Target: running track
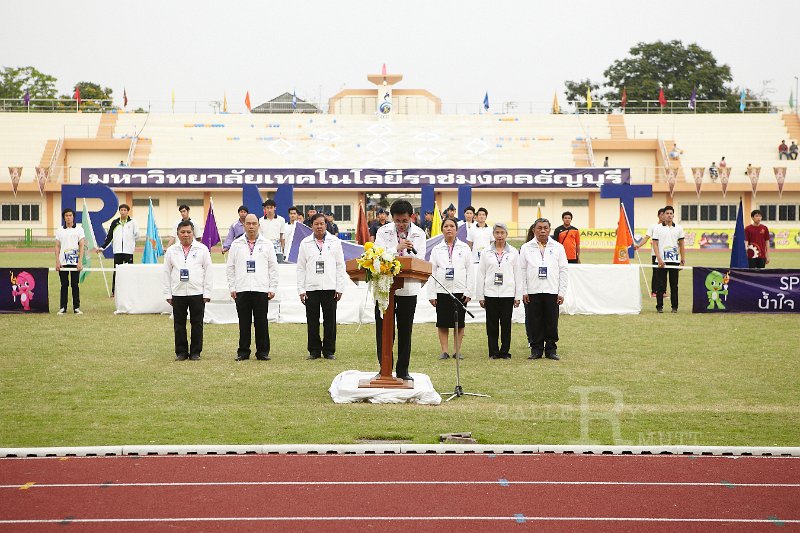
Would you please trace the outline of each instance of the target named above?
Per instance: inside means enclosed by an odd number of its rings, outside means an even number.
[[[673,531],[677,530],[776,531],[800,530],[800,457],[590,456],[547,454],[430,454],[426,455],[327,455],[148,456],[0,459],[0,531],[251,531],[280,530],[303,531],[542,531]]]

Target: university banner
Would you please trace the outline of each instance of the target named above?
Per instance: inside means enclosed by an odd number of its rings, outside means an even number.
[[[0,268],[0,313],[49,313],[48,288],[48,268]]]
[[[800,270],[778,269],[740,269],[693,267],[693,313],[800,313]]]
[[[106,185],[112,188],[147,188],[158,189],[181,188],[240,188],[244,185],[271,187],[290,184],[296,188],[337,188],[362,190],[366,188],[418,189],[425,185],[432,185],[438,188],[455,188],[464,185],[480,188],[500,189],[504,188],[525,189],[598,189],[605,184],[630,184],[630,168],[519,168],[479,169],[378,169],[356,168],[333,169],[325,168],[263,168],[259,169],[229,168],[81,168],[81,184],[88,185],[95,184]]]

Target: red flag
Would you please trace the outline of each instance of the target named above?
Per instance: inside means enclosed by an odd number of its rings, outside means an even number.
[[[661,87],[660,90],[658,99],[659,103],[662,108],[666,106],[667,102],[664,91],[663,87]]]
[[[633,239],[632,235],[623,204],[620,204],[620,211],[617,229],[616,240],[613,262],[615,264],[630,264],[630,259],[628,253],[628,248],[633,245]]]
[[[385,78],[387,76],[387,72],[386,65],[387,64],[383,63],[382,68],[382,76]]]
[[[75,99],[76,100],[78,105],[80,105],[81,99],[80,90],[79,86],[76,85],[74,90],[73,99]]]
[[[251,103],[249,93],[249,91],[247,91],[244,103],[249,112],[250,110],[251,112]]]
[[[123,94],[123,100],[124,108],[126,108],[128,104],[128,99],[126,91],[126,90],[124,87]]]
[[[625,110],[627,103],[627,96],[626,87],[623,87],[623,90],[621,100],[621,104],[623,111]]]
[[[356,242],[362,245],[370,241],[370,237],[369,230],[367,224],[365,211],[363,205],[359,201],[359,209],[360,207],[358,218],[356,232]]]

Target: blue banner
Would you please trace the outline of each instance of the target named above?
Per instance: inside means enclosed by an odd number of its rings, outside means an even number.
[[[778,269],[740,269],[693,267],[693,313],[800,313],[800,270]]]
[[[0,268],[0,313],[49,313],[48,287],[48,268]]]

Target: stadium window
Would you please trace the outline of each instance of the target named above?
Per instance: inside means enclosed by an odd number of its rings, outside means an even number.
[[[778,221],[787,221],[792,222],[797,220],[797,205],[778,205]]]
[[[698,205],[681,205],[681,221],[698,221]]]
[[[728,204],[726,205],[719,205],[719,221],[736,221],[738,206],[733,204]]]
[[[149,199],[142,198],[140,199],[132,199],[132,207],[149,207]],[[160,199],[156,198],[152,198],[152,204],[154,207],[158,207],[160,203]]]
[[[760,205],[759,208],[762,214],[762,220],[765,222],[777,221],[777,205],[773,204],[767,205]]]
[[[717,205],[713,204],[707,205],[700,205],[700,221],[718,221],[717,210]]]
[[[204,199],[176,199],[176,205],[178,206],[182,205],[186,205],[190,207],[190,208],[195,207],[204,207]]]
[[[588,207],[589,203],[589,199],[583,199],[580,198],[576,199],[563,199],[562,204],[563,207]]]
[[[40,222],[40,204],[2,204],[0,207],[0,221],[5,222]]]
[[[545,199],[542,198],[538,199],[524,199],[520,198],[518,203],[519,207],[535,207],[539,206],[544,207],[545,205]]]
[[[352,221],[352,206],[349,204],[308,204],[304,205],[300,204],[296,206],[301,210],[304,217],[305,217],[309,209],[313,208],[318,212],[333,212],[335,222]]]

